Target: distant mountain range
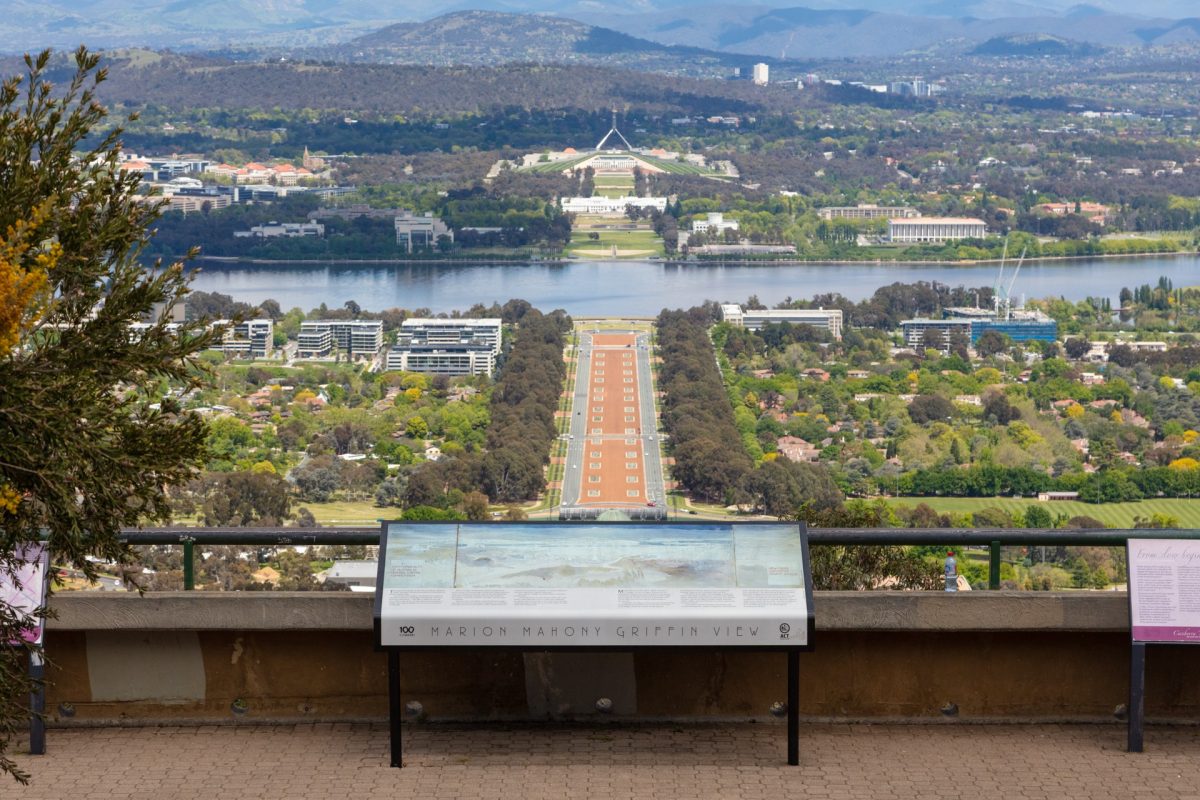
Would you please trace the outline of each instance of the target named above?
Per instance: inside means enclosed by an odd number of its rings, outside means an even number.
[[[717,52],[700,48],[663,44],[562,17],[482,11],[469,11],[444,15],[424,23],[400,23],[330,48],[313,48],[306,53],[333,60],[372,63],[443,65],[491,65],[513,61],[551,64],[591,64],[695,75],[728,74],[737,68],[748,70],[761,56]]]
[[[702,6],[679,0],[427,0],[60,0],[6,0],[0,20],[0,53],[49,47],[70,48],[82,42],[98,48],[141,46],[177,49],[268,51],[293,48],[333,48],[412,63],[417,56],[431,63],[498,63],[517,60],[565,60],[589,63],[616,63],[620,54],[636,54],[636,66],[659,69],[689,55],[722,64],[738,62],[715,54],[799,59],[886,56],[922,51],[969,52],[997,38],[1051,36],[1075,43],[1105,47],[1140,46],[1200,41],[1200,8],[1195,0],[1092,0],[1087,5],[1067,0],[809,0],[802,7],[775,0],[757,0],[753,6],[724,2]],[[710,53],[665,50],[661,48],[697,48]]]
[[[1092,7],[1076,7],[1063,16],[1016,16],[991,19],[952,17],[914,16],[861,9],[839,10],[717,4],[633,15],[585,15],[580,18],[661,43],[704,48],[722,52],[750,53],[785,58],[879,57],[918,52],[969,52],[985,42],[1000,37],[1029,36],[1050,36],[1077,43],[1103,47],[1135,47],[1200,41],[1200,19],[1149,18],[1109,13]]]

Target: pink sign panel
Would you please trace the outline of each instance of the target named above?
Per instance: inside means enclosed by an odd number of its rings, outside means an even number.
[[[20,640],[29,643],[40,643],[43,635],[44,620],[33,615],[34,611],[45,603],[48,567],[48,550],[41,544],[27,546],[17,551],[17,560],[24,562],[13,572],[0,568],[0,601],[28,619],[28,625],[21,633]]]
[[[1169,539],[1135,539],[1128,542],[1128,558],[1132,640],[1136,642],[1181,643],[1200,643],[1200,541]]]

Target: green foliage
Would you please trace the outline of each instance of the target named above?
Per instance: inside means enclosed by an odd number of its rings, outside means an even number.
[[[252,470],[226,473],[212,473],[192,483],[189,487],[193,502],[198,506],[199,515],[206,526],[270,526],[281,525],[290,517],[291,485],[276,474]]]
[[[137,177],[119,170],[121,130],[92,138],[107,114],[95,99],[96,86],[106,77],[95,56],[80,48],[66,85],[52,87],[47,81],[48,52],[25,60],[24,76],[5,80],[0,90],[0,231],[12,232],[40,209],[32,234],[39,246],[26,254],[26,270],[46,247],[61,253],[47,273],[52,298],[36,329],[27,331],[17,347],[0,355],[0,488],[11,500],[0,513],[0,573],[15,570],[17,549],[46,535],[57,562],[96,576],[90,556],[119,563],[131,562],[133,552],[118,540],[120,528],[169,518],[164,488],[188,480],[204,455],[205,427],[200,418],[180,411],[176,397],[162,397],[156,389],[164,379],[191,388],[204,377],[196,356],[213,338],[192,322],[176,334],[161,323],[131,337],[129,324],[141,321],[158,302],[174,307],[189,291],[182,266],[145,268],[140,257],[156,214],[137,200]],[[28,690],[22,648],[0,647],[0,770],[25,778],[6,754],[13,736],[26,723]],[[8,606],[0,607],[0,641],[11,641],[19,622]]]
[[[936,589],[941,576],[941,565],[928,561],[917,548],[894,546],[846,546],[822,545],[812,547],[811,554],[814,584],[817,588],[829,590],[856,590],[885,588],[908,589]],[[814,527],[888,527],[898,521],[887,505],[881,501],[874,503],[852,500],[843,506],[820,508],[805,505],[800,508],[798,516]]]
[[[467,516],[463,513],[458,511],[427,506],[412,506],[403,512],[402,519],[410,521],[447,521],[466,520]]]

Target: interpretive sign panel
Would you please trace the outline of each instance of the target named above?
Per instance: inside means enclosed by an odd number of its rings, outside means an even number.
[[[375,616],[380,647],[511,647],[535,649],[669,647],[747,647],[785,650],[810,648],[812,617],[811,574],[804,526],[784,523],[717,524],[623,523],[453,523],[385,522],[381,542]]]
[[[1132,539],[1128,543],[1129,592],[1131,616],[1131,635],[1134,642],[1187,644],[1200,644],[1200,540]]]
[[[14,610],[17,615],[25,617],[29,623],[20,631],[17,642],[6,642],[11,645],[20,642],[40,644],[44,633],[44,619],[34,615],[34,611],[45,604],[48,567],[48,549],[40,544],[23,547],[16,552],[16,559],[21,565],[12,571],[0,567],[0,602]]]

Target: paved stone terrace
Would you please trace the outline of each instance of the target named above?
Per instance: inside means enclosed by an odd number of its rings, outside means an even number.
[[[1200,798],[1200,727],[1149,727],[1146,753],[1125,754],[1123,725],[805,724],[801,735],[801,767],[784,766],[786,735],[781,724],[618,726],[429,726],[405,729],[406,769],[389,769],[387,727],[368,724],[318,724],[49,730],[46,757],[17,756],[35,774],[31,787],[9,786],[0,778],[0,796],[26,799],[145,798],[157,800],[197,798],[516,798],[671,798],[895,798]]]

